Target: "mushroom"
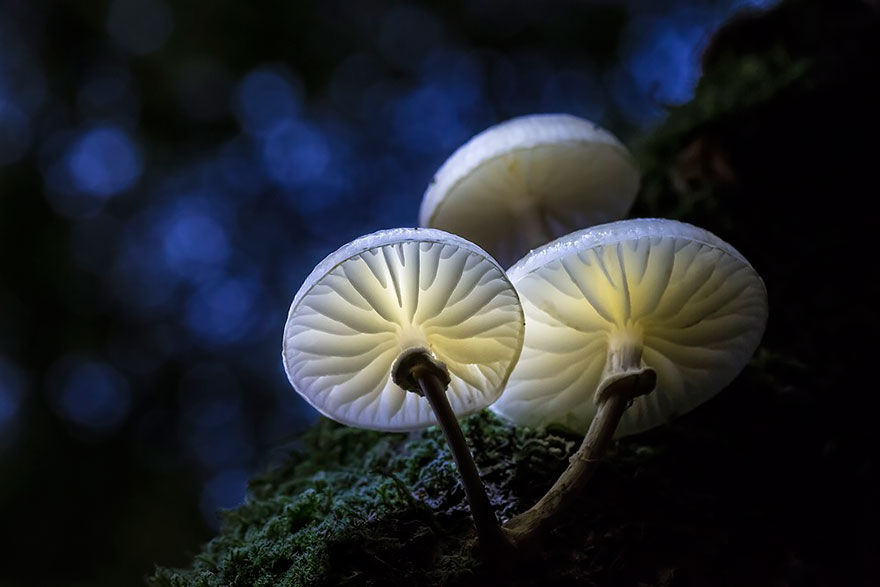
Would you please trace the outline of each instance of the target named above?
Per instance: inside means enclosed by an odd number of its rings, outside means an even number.
[[[507,272],[520,294],[528,325],[522,354],[503,396],[491,409],[514,423],[533,427],[557,424],[587,436],[558,481],[534,507],[509,521],[505,527],[514,542],[540,535],[576,496],[595,469],[611,439],[647,430],[696,407],[720,391],[742,370],[762,338],[768,311],[765,284],[745,258],[734,248],[706,230],[672,220],[640,219],[614,222],[570,234],[529,253]]]
[[[284,332],[282,356],[288,379],[297,392],[318,411],[335,421],[356,427],[388,431],[406,431],[440,424],[460,472],[479,538],[485,544],[497,543],[502,534],[456,418],[482,410],[498,398],[521,352],[525,321],[517,294],[502,268],[484,250],[459,237],[434,229],[391,229],[363,236],[333,252],[313,270],[294,297]]]
[[[591,122],[568,114],[540,114],[515,118],[487,129],[456,150],[437,171],[422,200],[419,217],[420,225],[446,230],[462,236],[488,250],[503,266],[508,266],[531,249],[574,230],[624,217],[634,201],[639,185],[639,173],[629,152],[613,135]]]

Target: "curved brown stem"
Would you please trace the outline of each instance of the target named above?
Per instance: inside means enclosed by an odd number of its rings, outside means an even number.
[[[475,525],[478,537],[483,546],[495,552],[506,549],[507,543],[492,509],[483,484],[456,417],[451,408],[447,398],[445,386],[431,368],[426,365],[417,365],[411,370],[423,394],[428,400],[444,433],[459,471]]]
[[[623,414],[634,396],[650,392],[656,383],[656,376],[653,370],[649,369],[614,380],[605,389],[596,414],[578,451],[571,457],[569,465],[550,489],[533,507],[508,521],[503,530],[514,545],[526,545],[548,532],[558,522],[560,515],[566,511],[579,496],[582,489],[596,471],[611,441]]]

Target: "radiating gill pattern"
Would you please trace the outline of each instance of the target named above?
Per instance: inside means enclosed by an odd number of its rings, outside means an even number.
[[[447,394],[454,412],[463,415],[483,409],[498,397],[520,352],[524,328],[522,311],[515,291],[499,266],[473,251],[440,242],[406,241],[365,250],[339,263],[315,283],[292,310],[285,331],[285,365],[292,384],[314,407],[332,419],[351,425],[386,430],[407,430],[436,423],[427,400],[398,387],[390,378],[391,364],[404,349],[425,346],[450,369],[451,382]]]
[[[767,315],[766,294],[762,280],[745,261],[718,247],[685,238],[648,237],[600,245],[560,258],[515,279],[528,324],[522,354],[504,394],[492,409],[518,423],[533,426],[559,424],[583,434],[596,411],[593,395],[604,370],[609,336],[623,331],[643,342],[643,361],[657,371],[658,383],[654,393],[637,398],[622,420],[616,436],[631,434],[651,428],[693,408],[726,386],[745,365],[760,341]]]

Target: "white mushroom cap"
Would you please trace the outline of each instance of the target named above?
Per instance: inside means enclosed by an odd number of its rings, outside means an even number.
[[[586,431],[597,409],[594,395],[602,378],[610,343],[626,339],[641,345],[643,364],[656,372],[658,382],[653,392],[636,398],[621,420],[616,437],[647,430],[696,407],[726,386],[743,368],[761,340],[768,313],[765,285],[746,259],[731,246],[706,230],[672,220],[638,219],[612,223],[573,233],[528,254],[507,272],[520,294],[527,320],[527,330],[522,355],[501,399],[492,410],[521,425],[542,426],[555,423],[581,433]]]
[[[592,122],[568,114],[541,114],[515,118],[487,129],[461,147],[440,167],[423,197],[419,217],[419,224],[449,231],[475,242],[489,252],[506,267],[533,248],[575,230],[624,217],[632,205],[639,187],[639,173],[628,151],[615,137]]]
[[[340,248],[322,261],[307,278],[292,302],[284,332],[282,358],[290,383],[317,411],[339,422],[357,427],[391,431],[409,430],[435,424],[435,417],[427,399],[397,386],[391,379],[392,363],[406,350],[422,347],[447,366],[451,380],[446,393],[453,411],[460,416],[480,411],[498,398],[520,353],[524,334],[524,319],[518,296],[501,267],[482,249],[459,237],[433,229],[392,229],[366,235]]]

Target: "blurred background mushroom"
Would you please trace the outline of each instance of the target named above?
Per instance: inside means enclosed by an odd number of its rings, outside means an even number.
[[[483,247],[505,266],[509,266],[530,250],[575,230],[623,218],[633,203],[639,186],[639,173],[627,149],[610,133],[590,121],[564,114],[537,114],[506,121],[481,132],[455,151],[436,173],[424,195],[419,214],[421,225],[438,228],[464,236]]]
[[[723,396],[628,448],[677,456],[638,464],[644,507],[602,508],[602,516],[628,516],[605,549],[580,549],[594,561],[630,554],[629,565],[607,567],[643,583],[711,583],[714,568],[735,573],[728,583],[754,584],[756,566],[779,583],[860,584],[876,569],[876,395],[865,388],[852,364],[870,364],[870,345],[849,345],[853,323],[867,333],[876,327],[877,286],[868,278],[875,217],[864,212],[876,185],[874,142],[878,126],[876,1],[794,0],[764,15],[775,2],[760,0],[695,0],[687,2],[418,2],[213,2],[195,9],[165,0],[78,2],[7,0],[0,4],[0,480],[0,585],[135,585],[156,565],[184,565],[221,523],[217,511],[243,502],[247,478],[284,458],[318,414],[290,391],[278,359],[278,332],[293,294],[320,258],[362,233],[416,222],[420,197],[432,175],[456,147],[492,124],[535,112],[565,112],[594,121],[632,146],[643,172],[643,190],[631,215],[680,217],[730,239],[761,270],[775,303],[763,349],[729,401]],[[728,478],[719,462],[747,464],[754,477]],[[607,467],[610,488],[618,491],[632,469]],[[725,26],[701,72],[701,50]],[[673,161],[689,171],[672,188]],[[757,16],[730,20],[745,9]]]

